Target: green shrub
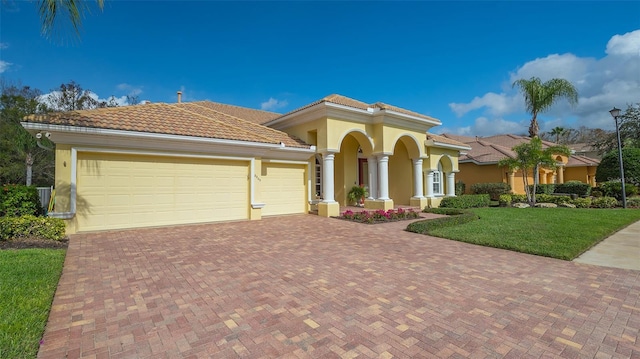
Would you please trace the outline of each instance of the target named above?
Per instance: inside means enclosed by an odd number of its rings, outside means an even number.
[[[501,194],[506,194],[511,191],[511,187],[506,183],[499,182],[501,183],[476,183],[471,186],[471,194],[488,194],[491,200],[497,200]]]
[[[455,213],[451,212],[452,214],[445,217],[420,221],[414,222],[408,225],[406,231],[423,234],[430,234],[430,231],[444,227],[448,227],[470,222],[479,219],[479,216],[469,211],[458,211]],[[435,211],[429,213],[436,213]]]
[[[568,196],[554,195],[545,194],[541,194],[536,196],[536,202],[541,203],[553,203],[558,205],[561,204],[566,203],[570,203],[572,198]]]
[[[0,216],[12,216],[35,215],[42,215],[43,210],[41,206],[38,192],[36,186],[16,185],[3,185],[0,189]]]
[[[591,198],[589,197],[585,198],[578,198],[570,201],[569,203],[570,203],[576,206],[576,208],[588,208],[591,206],[592,202]]]
[[[550,194],[554,193],[555,188],[556,184],[538,184],[536,187],[536,194]],[[532,193],[533,191],[533,185],[529,185],[529,189]]]
[[[463,195],[465,192],[466,191],[466,187],[465,183],[460,180],[456,182],[455,187],[455,195],[458,196]]]
[[[456,197],[447,197],[443,199],[440,203],[440,208],[458,208],[462,209],[469,208],[488,207],[490,204],[490,199],[488,194],[479,194],[475,195],[464,195]]]
[[[453,208],[425,208],[422,213],[429,213],[445,215],[451,216],[454,215],[458,215],[463,214],[469,212],[463,209]]]
[[[500,206],[507,207],[511,206],[512,202],[512,195],[510,194],[503,194],[499,196],[499,202]]]
[[[65,237],[65,225],[63,220],[57,218],[45,217],[38,217],[31,215],[26,215],[19,217],[0,217],[0,241],[4,241],[19,238],[32,238],[54,240],[59,241]]]
[[[614,197],[618,200],[622,200],[622,186],[621,182],[617,181],[611,181],[605,182],[600,184],[599,187],[602,191],[604,195],[610,197]],[[638,194],[638,188],[634,185],[630,183],[625,183],[625,188],[626,196],[630,197]]]
[[[630,208],[640,208],[640,197],[632,197],[627,199],[627,207]]]
[[[596,187],[591,190],[591,196],[594,197],[601,197],[603,196],[603,192],[597,187]]]
[[[556,184],[555,187],[554,193],[564,193],[575,194],[579,196],[586,196],[590,195],[592,189],[590,185],[586,183],[583,183],[579,181],[569,181],[562,184]]]
[[[617,206],[618,202],[617,198],[612,197],[608,197],[604,196],[606,197],[601,197],[595,198],[592,200],[591,207],[596,208],[613,208]]]

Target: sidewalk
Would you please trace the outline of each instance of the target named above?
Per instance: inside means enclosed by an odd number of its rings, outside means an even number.
[[[574,260],[575,262],[602,266],[618,268],[640,270],[640,221],[638,221],[612,235],[590,249]]]

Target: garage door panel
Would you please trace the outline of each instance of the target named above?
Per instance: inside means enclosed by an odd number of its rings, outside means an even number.
[[[261,182],[261,197],[266,206],[263,209],[263,215],[276,215],[300,213],[304,213],[306,209],[307,193],[306,186],[305,173],[306,165],[300,165],[273,163],[263,163],[263,168]]]
[[[249,201],[248,196],[248,161],[236,161],[108,154],[104,153],[80,153],[78,161],[78,226],[80,231],[125,228],[244,219],[248,218]]]

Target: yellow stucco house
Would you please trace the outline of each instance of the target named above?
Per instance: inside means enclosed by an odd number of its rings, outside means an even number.
[[[469,192],[471,185],[478,183],[508,183],[511,187],[514,194],[525,194],[522,171],[511,171],[504,167],[500,167],[496,164],[502,159],[508,157],[515,158],[515,154],[511,149],[517,145],[529,142],[530,137],[507,134],[484,137],[473,137],[448,134],[442,134],[443,137],[468,145],[472,149],[462,155],[459,159],[460,174],[457,179],[466,184],[466,191]],[[569,157],[561,155],[556,156],[557,165],[556,169],[540,168],[538,174],[538,183],[543,184],[563,183],[574,180],[596,186],[595,175],[599,160],[581,155],[573,154]],[[543,147],[555,146],[553,142],[543,141]],[[533,184],[533,173],[528,173],[529,183]]]
[[[369,196],[365,201],[365,208],[390,209],[396,205],[437,206],[443,196],[453,196],[460,154],[471,149],[463,143],[427,133],[430,129],[441,124],[438,119],[382,103],[369,104],[338,95],[331,95],[284,115],[207,101],[169,104],[162,103],[69,112],[27,117],[22,124],[30,133],[46,135],[55,143],[55,208],[51,216],[66,219],[68,234],[75,232],[235,220],[257,220],[267,216],[310,212],[313,206],[321,216],[339,216],[339,207],[347,204],[347,193],[352,186],[362,184],[368,187]]]

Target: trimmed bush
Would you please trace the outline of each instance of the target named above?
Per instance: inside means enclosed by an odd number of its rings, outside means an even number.
[[[570,203],[576,206],[576,208],[588,208],[591,206],[592,202],[591,198],[589,197],[585,198],[578,198],[570,201],[569,203]]]
[[[562,184],[556,184],[555,187],[554,193],[564,193],[575,194],[579,196],[586,196],[590,195],[592,188],[589,184],[578,181],[569,181]]]
[[[490,198],[488,194],[479,194],[475,195],[464,195],[457,197],[447,197],[442,200],[439,207],[444,208],[453,208],[464,209],[469,208],[488,207],[490,204]]]
[[[633,197],[627,199],[627,207],[630,208],[640,208],[640,197]]]
[[[618,202],[617,198],[612,197],[597,197],[599,198],[594,198],[592,201],[591,207],[596,208],[614,208],[617,206]]]
[[[599,188],[603,191],[604,196],[613,197],[618,200],[622,200],[622,186],[621,182],[617,181],[610,181],[599,184]],[[630,183],[625,183],[625,188],[626,196],[630,197],[638,194],[638,188],[634,185]]]
[[[466,186],[465,183],[460,180],[456,182],[455,187],[455,192],[456,196],[459,196],[464,194],[466,190]]]
[[[430,234],[430,231],[440,228],[453,226],[473,221],[479,219],[479,216],[469,211],[458,211],[445,217],[414,222],[408,225],[406,231],[423,234]],[[436,213],[435,211],[429,213]],[[444,212],[439,214],[445,214]]]
[[[512,202],[512,195],[510,194],[503,194],[499,196],[499,205],[503,207],[507,207],[511,206]]]
[[[0,189],[0,216],[17,216],[15,217],[26,215],[43,215],[43,210],[41,206],[38,192],[36,186],[16,185],[3,185]]]
[[[553,194],[556,186],[555,184],[538,184],[536,187],[536,194]],[[533,185],[529,185],[529,189],[532,193],[533,189]]]
[[[603,196],[603,192],[597,187],[596,187],[591,190],[591,196],[594,197],[601,197]]]
[[[509,193],[511,191],[511,187],[506,183],[500,183],[477,183],[472,185],[470,189],[472,194],[488,194],[491,200],[498,200],[500,195]]]
[[[57,218],[45,217],[38,217],[31,215],[16,217],[0,217],[0,241],[10,240],[20,238],[33,238],[59,241],[65,237],[65,225],[63,220]]]
[[[539,203],[553,203],[558,205],[564,203],[571,203],[571,197],[569,196],[552,195],[546,194],[541,194],[536,196],[536,202]]]

